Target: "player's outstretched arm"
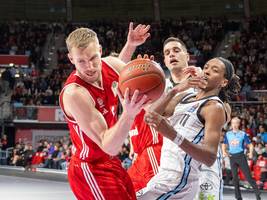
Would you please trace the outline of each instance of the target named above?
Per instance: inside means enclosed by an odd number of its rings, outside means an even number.
[[[127,41],[120,53],[119,56],[120,59],[126,63],[130,61],[134,52],[135,51],[137,46],[142,45],[147,39],[150,35],[149,31],[150,29],[150,25],[148,25],[138,24],[134,29],[133,26],[133,22],[130,22],[129,27],[127,38]]]
[[[138,91],[136,91],[131,99],[129,97],[129,90],[126,91],[123,100],[122,97],[123,112],[120,118],[114,126],[109,129],[102,114],[95,108],[94,102],[89,93],[85,88],[73,84],[66,88],[63,94],[63,103],[66,114],[70,117],[74,118],[77,123],[83,132],[99,146],[102,150],[111,155],[117,155],[124,141],[127,136],[131,126],[137,113],[139,113],[143,107],[146,100],[146,96],[143,96],[141,100],[137,102],[135,101],[138,97]]]

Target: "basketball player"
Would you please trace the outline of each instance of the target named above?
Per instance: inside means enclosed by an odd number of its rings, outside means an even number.
[[[190,72],[193,76],[201,73],[199,69],[187,65],[187,61],[189,60],[186,47],[184,43],[177,38],[171,37],[164,42],[164,60],[165,64],[170,71],[171,79],[168,79],[166,83],[170,90],[174,85],[178,84],[187,77],[183,77],[183,72]],[[216,161],[213,165],[209,167],[204,164],[201,165],[200,170],[199,187],[199,191],[195,199],[203,200],[204,199],[222,200],[223,189],[222,170],[221,164],[222,162],[222,157],[221,148],[219,147]],[[231,109],[229,104],[225,102],[224,104],[227,112],[227,119],[230,120]],[[168,139],[164,138],[163,141],[167,140],[167,142],[163,142],[166,146],[168,143]],[[162,157],[162,164],[164,168],[164,157]],[[189,92],[193,92],[192,87]]]
[[[193,78],[189,78],[173,88],[159,104],[153,107],[153,111],[146,114],[145,118],[147,123],[152,126],[164,136],[169,139],[168,144],[164,144],[162,148],[161,158],[164,158],[165,166],[161,161],[160,172],[150,180],[146,188],[142,189],[143,195],[138,199],[193,199],[198,191],[199,168],[201,163],[211,166],[216,159],[218,146],[223,125],[226,123],[226,112],[223,102],[219,99],[218,95],[223,98],[228,96],[230,92],[235,92],[239,88],[238,79],[234,73],[234,69],[230,61],[220,57],[209,60],[205,65],[203,70],[206,84],[197,83]],[[197,94],[191,93],[181,94],[176,96],[177,93],[194,84],[199,87]]]
[[[158,173],[160,163],[160,159],[161,149],[163,141],[163,137],[152,127],[148,125],[144,122],[145,108],[137,115],[131,129],[129,133],[130,137],[131,149],[130,155],[134,154],[132,166],[128,169],[128,173],[132,179],[135,190],[138,197],[138,191],[145,187],[148,182],[154,175]],[[171,72],[172,79],[178,82],[188,77],[189,74],[186,75],[182,74],[184,68],[188,67],[189,55],[183,42],[176,38],[168,38],[164,43],[164,60],[165,64]],[[131,55],[122,51],[119,56],[124,62],[129,62],[131,58]],[[169,84],[171,83],[168,78],[166,90],[169,90]],[[144,58],[148,59],[148,56],[144,54]],[[137,58],[141,58],[139,55]],[[151,56],[150,59],[154,59]]]
[[[69,53],[68,54],[71,63],[75,65],[76,70],[72,72],[68,78],[60,95],[60,105],[66,117],[70,131],[70,135],[73,143],[72,156],[68,171],[68,176],[71,188],[78,200],[98,199],[116,199],[123,200],[136,198],[132,183],[126,171],[122,168],[120,160],[115,157],[118,153],[127,135],[136,115],[141,111],[147,96],[143,96],[140,101],[137,101],[139,91],[135,91],[133,97],[129,99],[129,89],[127,89],[123,97],[118,93],[123,109],[120,119],[117,122],[117,109],[118,101],[116,89],[118,78],[118,74],[125,63],[114,57],[101,58],[101,48],[96,33],[88,28],[78,28],[68,35],[66,42]],[[131,46],[130,50],[134,51],[136,47],[144,42],[149,36],[149,26],[138,25],[134,30],[131,22],[129,28],[128,38],[126,46]]]

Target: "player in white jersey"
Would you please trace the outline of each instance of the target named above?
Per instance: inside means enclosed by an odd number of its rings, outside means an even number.
[[[193,199],[198,189],[199,168],[202,162],[210,167],[216,159],[217,151],[222,127],[226,120],[225,108],[221,100],[217,97],[220,92],[225,95],[229,91],[235,91],[237,85],[237,81],[232,64],[229,61],[222,58],[215,58],[206,63],[204,68],[204,72],[207,83],[206,87],[200,87],[200,91],[195,95],[191,95],[184,97],[184,94],[174,97],[177,91],[183,90],[191,81],[190,85],[194,84],[194,80],[190,78],[177,86],[154,108],[154,112],[149,112],[146,116],[147,123],[153,127],[169,139],[165,141],[162,148],[161,163],[159,173],[154,177],[151,180],[143,191],[143,195],[138,199]],[[224,92],[222,88],[227,88]],[[170,116],[168,119],[164,118]]]
[[[180,81],[188,77],[181,76],[184,69],[191,69],[188,66],[188,62],[189,58],[185,44],[178,38],[171,37],[166,39],[163,46],[164,57],[164,61],[170,73],[170,77],[166,79],[166,91],[170,91],[174,85],[179,84]],[[205,165],[201,165],[200,169],[199,190],[194,200],[200,199],[198,200],[207,199],[222,199],[223,185],[221,165],[222,161],[221,152],[219,147],[216,162],[210,167]],[[168,138],[163,139],[164,150],[168,143]],[[186,92],[196,92],[192,87]],[[230,113],[230,108],[229,104],[226,104],[226,109],[227,107]]]

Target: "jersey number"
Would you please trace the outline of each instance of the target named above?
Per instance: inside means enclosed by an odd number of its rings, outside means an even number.
[[[185,126],[186,123],[190,116],[189,114],[184,114],[180,120],[179,123],[181,126]]]

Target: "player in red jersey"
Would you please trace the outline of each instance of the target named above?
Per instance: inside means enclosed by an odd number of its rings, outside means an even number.
[[[132,183],[126,171],[122,168],[121,163],[117,157],[115,157],[118,153],[124,141],[127,136],[135,117],[145,105],[146,99],[145,95],[136,103],[139,91],[135,91],[132,98],[129,97],[129,90],[126,90],[123,98],[116,90],[118,79],[118,74],[125,64],[124,62],[114,57],[108,57],[101,59],[101,54],[102,50],[95,32],[87,28],[79,28],[69,34],[66,40],[67,47],[69,52],[68,56],[71,62],[76,68],[68,78],[60,95],[60,105],[65,114],[70,131],[70,135],[73,143],[72,156],[68,171],[68,176],[71,188],[78,200],[101,199],[115,199],[121,200],[136,199]],[[132,22],[130,24],[127,42],[122,51],[132,53],[138,45],[142,44],[149,36],[148,32],[150,27],[145,25],[138,25],[134,30]],[[117,94],[119,96],[123,109],[120,119],[117,122],[117,111],[118,101]]]

